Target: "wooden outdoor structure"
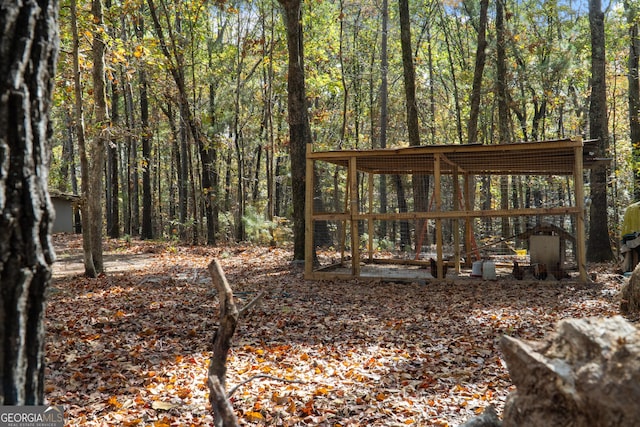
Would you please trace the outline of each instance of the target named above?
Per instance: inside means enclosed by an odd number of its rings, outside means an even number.
[[[346,277],[333,271],[322,271],[314,268],[314,232],[316,221],[334,221],[343,225],[343,230],[349,231],[351,238],[351,266],[347,277],[360,277],[361,262],[373,262],[372,251],[373,221],[398,220],[434,220],[438,278],[444,275],[442,220],[464,221],[466,247],[470,247],[473,232],[471,222],[473,218],[571,215],[575,221],[576,260],[580,281],[586,281],[585,218],[583,171],[608,160],[594,157],[592,148],[598,141],[584,141],[579,137],[537,142],[525,142],[491,145],[474,144],[462,145],[434,145],[402,148],[313,152],[312,144],[307,145],[306,186],[306,217],[305,278],[313,280],[341,277]],[[472,208],[468,182],[476,175],[568,176],[572,178],[572,204],[557,207],[477,210]],[[393,175],[430,175],[433,179],[433,208],[426,212],[394,212],[390,213],[374,212],[371,205],[373,198],[373,177],[380,174]],[[314,167],[317,162],[326,162],[347,169],[344,210],[331,212],[316,212],[314,208]],[[441,182],[444,175],[449,175],[453,181],[454,194],[446,197],[454,197],[453,209],[444,210]],[[363,213],[358,206],[358,175],[369,183],[368,207]],[[364,222],[369,241],[368,250],[361,251],[359,243],[361,236],[357,222]],[[459,271],[460,263],[460,235],[454,234],[455,266]]]

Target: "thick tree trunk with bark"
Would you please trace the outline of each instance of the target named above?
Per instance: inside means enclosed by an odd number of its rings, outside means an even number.
[[[628,70],[628,82],[629,122],[631,143],[633,160],[635,167],[633,168],[634,178],[634,186],[633,190],[634,200],[640,200],[640,171],[637,165],[640,164],[640,72],[640,26],[638,22],[638,16],[639,10],[637,2],[626,0],[624,4],[627,16],[627,23],[629,27],[629,47]]]
[[[44,334],[45,292],[51,277],[51,266],[54,256],[49,233],[53,215],[47,185],[50,147],[49,142],[52,130],[49,119],[58,46],[57,17],[58,4],[56,0],[40,0],[29,2],[3,1],[0,10],[0,27],[4,30],[0,39],[0,212],[0,333],[0,405],[38,405],[44,403]]]
[[[304,69],[303,40],[301,17],[301,0],[278,0],[284,9],[284,17],[287,34],[288,52],[289,56],[288,63],[288,98],[289,142],[291,165],[292,200],[294,223],[293,227],[294,237],[294,260],[304,260],[305,235],[306,144],[311,142],[311,134],[307,110]]]
[[[420,135],[416,95],[415,78],[415,70],[412,52],[411,34],[409,8],[408,0],[399,0],[399,7],[401,37],[402,55],[404,75],[404,82],[406,103],[407,125],[410,146],[420,146]],[[428,210],[428,198],[429,176],[425,175],[416,174],[412,176],[412,182],[414,205],[414,211],[424,212]],[[423,225],[424,220],[418,220],[416,224],[416,230],[421,230]],[[416,243],[422,240],[417,236]],[[416,248],[418,254],[422,248]]]
[[[93,67],[92,72],[94,103],[94,109],[97,131],[92,141],[91,148],[91,160],[89,166],[89,172],[90,190],[84,195],[87,204],[89,216],[88,227],[82,231],[90,233],[91,252],[96,273],[104,272],[102,242],[103,216],[102,204],[104,187],[103,172],[105,161],[105,148],[108,141],[108,135],[110,131],[110,125],[108,115],[106,97],[105,62],[105,46],[102,29],[103,21],[102,0],[92,0],[92,11],[94,22],[98,28],[94,31],[92,47]]]
[[[589,0],[589,19],[591,31],[591,48],[592,52],[591,75],[591,92],[589,116],[590,137],[600,140],[597,156],[602,157],[607,156],[609,138],[608,133],[608,126],[606,92],[604,12],[602,12],[600,0]],[[589,237],[587,247],[587,255],[588,261],[595,262],[610,261],[613,257],[609,235],[607,208],[607,168],[603,165],[598,165],[591,170],[591,198],[589,230]]]

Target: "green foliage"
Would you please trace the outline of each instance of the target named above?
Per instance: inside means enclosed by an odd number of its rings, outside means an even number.
[[[248,240],[255,243],[268,244],[275,238],[273,231],[277,226],[276,222],[265,219],[263,215],[257,212],[252,206],[248,206],[242,219],[242,221],[245,227]]]
[[[273,215],[291,219],[289,145],[287,114],[287,43],[279,3],[263,0],[247,2],[156,2],[161,27],[175,56],[166,59],[145,0],[114,1],[105,12],[106,28],[96,29],[90,14],[90,0],[78,1],[78,24],[80,36],[80,70],[88,138],[102,130],[93,117],[90,51],[93,31],[103,30],[107,44],[107,72],[110,87],[118,89],[118,116],[107,129],[118,152],[121,182],[122,216],[131,215],[135,177],[131,170],[146,165],[153,171],[153,198],[157,228],[199,227],[200,239],[206,232],[202,221],[179,224],[176,219],[179,203],[187,204],[189,218],[200,218],[207,198],[198,190],[204,168],[199,156],[199,146],[186,127],[178,105],[179,95],[171,70],[182,60],[177,70],[183,78],[191,112],[204,133],[203,148],[215,152],[215,164],[208,166],[218,179],[213,199],[219,212],[217,238],[233,240],[237,224],[233,217],[245,207],[243,222],[250,239],[257,242],[284,241],[290,239],[289,225],[265,221],[269,196]],[[588,120],[590,40],[586,6],[579,2],[525,0],[507,3],[506,38],[510,116],[514,139],[548,139],[586,133]],[[339,2],[303,2],[302,20],[307,94],[315,150],[378,147],[380,130],[381,26],[379,2],[346,0]],[[450,144],[458,141],[457,119],[465,130],[477,37],[479,2],[461,1],[436,2],[419,0],[411,3],[414,57],[421,132],[425,143]],[[630,150],[626,105],[626,66],[628,34],[621,3],[609,7],[606,21],[610,123],[617,144],[609,155],[617,160],[612,176],[620,203],[626,203],[635,165]],[[51,163],[51,188],[70,188],[68,175],[62,175],[62,144],[75,129],[69,0],[62,0],[60,12],[61,51],[53,106],[54,144]],[[397,5],[389,1],[388,68],[389,93],[387,138],[389,147],[407,144],[405,106]],[[495,53],[495,2],[490,2],[487,57],[483,78],[478,141],[496,142]],[[187,135],[189,188],[186,200],[177,200],[178,143]],[[344,189],[334,189],[332,169],[319,172],[323,203],[328,207],[343,203]],[[151,115],[148,129],[140,129],[140,74],[146,74]],[[140,158],[140,136],[152,137],[152,158]],[[389,187],[389,208],[397,194]],[[390,245],[384,239],[375,244],[382,249]],[[178,239],[178,234],[168,231],[165,237]],[[281,159],[281,169],[276,171],[276,159]],[[336,176],[341,181],[345,174],[342,170]],[[131,150],[137,150],[136,165]]]

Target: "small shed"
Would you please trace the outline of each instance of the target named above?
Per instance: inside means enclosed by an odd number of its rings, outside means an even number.
[[[52,192],[50,196],[55,212],[55,217],[52,229],[52,233],[73,233],[76,228],[76,213],[77,213],[80,200],[79,196],[69,194]]]
[[[594,156],[596,141],[575,137],[560,140],[510,143],[493,145],[471,144],[441,145],[365,150],[346,150],[314,152],[311,143],[307,147],[306,184],[306,220],[305,277],[309,279],[365,277],[364,266],[377,263],[394,264],[424,270],[431,261],[419,261],[417,253],[410,256],[400,256],[381,240],[376,241],[376,230],[382,227],[398,228],[400,234],[408,221],[413,223],[414,241],[422,241],[426,221],[433,222],[434,251],[432,256],[437,266],[437,278],[443,278],[448,267],[460,270],[461,259],[475,248],[474,220],[494,218],[570,218],[575,236],[576,267],[581,281],[586,281],[584,170],[609,161]],[[474,203],[474,176],[519,176],[523,179],[561,177],[566,184],[568,197],[555,205],[504,208],[500,206],[489,206],[478,209]],[[385,187],[397,183],[397,192],[409,190],[407,205],[390,207],[381,200],[386,198],[378,177],[390,177]],[[418,198],[426,197],[415,184],[418,177],[429,177],[431,191],[429,209],[417,210]],[[442,224],[450,220],[451,239],[450,256],[445,260]],[[322,228],[338,237],[331,240],[319,239]],[[406,268],[398,274],[412,278],[411,268]],[[327,194],[331,195],[333,203],[326,203]],[[329,175],[334,185],[327,189]],[[320,179],[325,180],[321,189]]]

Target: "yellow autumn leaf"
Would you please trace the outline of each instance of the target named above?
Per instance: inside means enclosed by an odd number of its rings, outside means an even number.
[[[154,427],[170,427],[170,422],[165,418],[163,418],[163,419],[155,421],[153,424]]]
[[[259,412],[252,411],[248,411],[245,415],[246,420],[251,421],[257,421],[264,420],[264,416]]]
[[[314,396],[324,395],[328,394],[328,389],[324,387],[320,387],[314,391]]]
[[[115,408],[121,408],[122,406],[122,405],[118,400],[116,396],[113,396],[108,399],[108,404],[109,404]]]

